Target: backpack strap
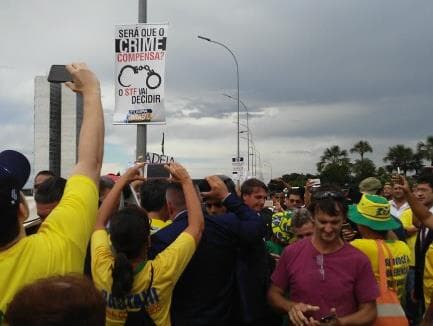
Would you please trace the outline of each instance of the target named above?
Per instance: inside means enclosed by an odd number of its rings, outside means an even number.
[[[387,289],[387,286],[386,269],[385,265],[384,254],[382,246],[382,240],[376,240],[375,239],[378,250],[378,258],[379,278],[379,282],[380,292],[384,294]]]
[[[387,281],[386,269],[385,258],[383,248],[384,247],[387,252],[390,263],[391,277],[392,289],[397,292],[397,286],[396,281],[394,278],[394,259],[392,253],[391,253],[389,248],[383,240],[376,240],[376,242],[378,249],[378,262],[380,278],[380,285],[381,291],[386,289],[388,288]]]

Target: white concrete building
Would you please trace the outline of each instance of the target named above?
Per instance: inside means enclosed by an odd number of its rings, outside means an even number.
[[[51,170],[65,178],[69,177],[73,167],[76,162],[76,154],[78,134],[77,126],[80,126],[82,118],[82,102],[80,98],[63,84],[50,84],[47,80],[47,76],[36,76],[35,81],[34,106],[34,154],[33,175],[42,170]]]

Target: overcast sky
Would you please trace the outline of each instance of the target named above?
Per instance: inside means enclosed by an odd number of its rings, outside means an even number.
[[[165,132],[165,152],[187,166],[194,178],[216,173],[231,174],[231,158],[236,152],[236,102],[221,94],[225,93],[236,97],[236,77],[233,59],[223,47],[197,39],[197,35],[203,35],[227,44],[238,57],[240,75],[240,97],[250,110],[250,129],[262,160],[272,163],[273,177],[292,172],[316,172],[315,165],[325,148],[335,144],[348,150],[358,140],[368,140],[375,152],[368,155],[379,167],[388,147],[398,144],[414,147],[417,142],[433,134],[433,1],[371,0],[316,0],[223,0],[217,1],[195,0],[185,1],[149,0],[148,5],[148,23],[169,23],[166,69],[166,126],[148,126],[148,151],[161,152],[161,132]],[[33,118],[34,76],[48,74],[50,65],[82,61],[87,62],[101,79],[106,126],[105,171],[120,169],[134,158],[136,126],[115,126],[111,124],[114,106],[114,25],[136,23],[138,18],[138,0],[17,1],[1,0],[0,5],[0,27],[2,31],[0,71],[0,149],[18,149],[33,158]],[[246,157],[247,142],[241,139],[241,154]],[[270,169],[268,165],[262,168],[265,180],[270,178]],[[242,112],[241,123],[245,123],[245,116]]]

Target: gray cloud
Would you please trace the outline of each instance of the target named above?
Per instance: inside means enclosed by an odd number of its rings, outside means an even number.
[[[433,3],[428,0],[409,2],[401,0],[329,1],[296,0],[292,1],[267,1],[249,0],[212,2],[193,0],[186,3],[169,1],[148,2],[148,20],[152,22],[170,22],[166,74],[166,93],[167,125],[148,127],[148,146],[151,151],[160,151],[161,132],[166,132],[166,150],[200,174],[214,171],[230,173],[230,160],[236,149],[236,102],[220,94],[236,95],[235,65],[228,52],[221,47],[197,39],[198,34],[204,35],[226,44],[233,50],[239,61],[241,97],[250,112],[250,125],[256,146],[264,160],[272,161],[274,174],[286,173],[290,170],[314,172],[316,162],[326,147],[335,144],[348,148],[359,139],[367,139],[376,151],[370,156],[378,165],[389,146],[401,143],[411,146],[431,134],[433,69],[431,63],[433,44],[431,39]],[[135,151],[135,126],[110,126],[114,102],[114,63],[113,43],[114,25],[137,22],[137,0],[113,1],[56,1],[20,2],[5,0],[0,3],[0,26],[4,32],[0,66],[0,104],[1,120],[0,137],[7,140],[1,148],[13,146],[31,153],[33,141],[29,128],[33,120],[33,77],[47,73],[50,65],[86,60],[102,80],[106,118],[107,151],[116,146],[116,155],[106,154],[111,163],[124,152],[119,161],[125,162]],[[241,138],[241,154],[246,156],[246,142]],[[19,131],[21,136],[10,140],[11,131]],[[245,115],[241,106],[241,122],[245,124]]]

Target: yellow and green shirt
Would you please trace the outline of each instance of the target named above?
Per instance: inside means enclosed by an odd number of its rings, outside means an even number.
[[[170,220],[165,221],[160,219],[152,218],[151,221],[151,235],[152,235],[158,231],[171,224],[173,222]]]
[[[393,286],[392,280],[393,278],[397,285],[397,293],[400,300],[403,296],[405,289],[405,283],[407,274],[409,270],[410,260],[410,251],[406,243],[396,240],[388,240],[384,242],[389,249],[393,258],[393,277],[391,277],[391,262],[385,247],[383,248],[384,252],[387,276],[388,284],[388,288]],[[352,245],[367,255],[371,263],[373,272],[379,284],[379,280],[378,251],[376,241],[372,239],[356,239],[351,242]]]
[[[93,280],[96,286],[102,293],[106,302],[106,325],[124,325],[126,320],[128,311],[135,311],[139,310],[144,306],[149,315],[157,325],[167,326],[171,325],[170,318],[170,309],[172,293],[176,283],[189,262],[195,251],[196,247],[194,238],[188,233],[182,232],[173,243],[152,260],[147,261],[143,268],[137,271],[134,277],[133,286],[130,294],[120,299],[113,297],[111,292],[112,282],[112,270],[115,258],[111,251],[109,240],[109,236],[106,230],[98,230],[93,233],[91,244],[92,270]],[[153,268],[153,283],[148,291],[150,283],[152,266]]]
[[[61,201],[41,225],[37,233],[24,238],[9,248],[0,252],[0,317],[5,312],[7,305],[22,287],[33,282],[38,279],[55,275],[60,275],[72,272],[83,273],[84,261],[87,245],[94,225],[98,207],[98,189],[92,180],[84,176],[72,176],[67,182]]]

